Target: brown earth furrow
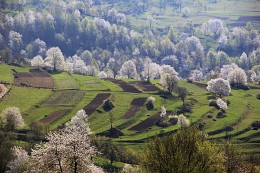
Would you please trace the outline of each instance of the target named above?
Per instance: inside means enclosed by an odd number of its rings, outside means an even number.
[[[104,100],[108,99],[111,95],[111,93],[101,93],[103,94],[98,94],[90,103],[83,108],[84,111],[85,109],[86,114],[90,115],[91,114],[101,105],[102,105]]]

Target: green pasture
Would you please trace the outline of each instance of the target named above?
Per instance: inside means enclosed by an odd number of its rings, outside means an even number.
[[[0,64],[0,81],[4,81],[10,83],[14,82],[13,81],[13,73],[14,73],[12,69],[13,69],[18,72],[29,72],[29,68],[18,67],[16,66],[10,66],[6,64]]]
[[[72,75],[69,74],[65,72],[61,72],[63,73],[53,74],[52,76],[54,80],[55,84],[55,88],[59,90],[68,89],[79,89],[79,88],[75,80],[72,76]]]
[[[97,78],[90,76],[86,76],[74,74],[72,76],[76,81],[80,89],[80,90],[93,91],[122,91],[122,89],[120,87],[113,83],[109,81],[107,81]]]
[[[52,91],[48,89],[37,89],[33,88],[21,87],[12,86],[9,92],[5,95],[4,99],[0,100],[0,113],[5,108],[14,106],[20,108],[22,115],[25,120],[26,126],[30,125],[30,122],[38,118],[43,116],[36,114],[32,114],[31,110],[36,108],[45,100],[51,95]]]
[[[227,0],[217,1],[217,3],[211,3],[207,0],[203,0],[199,1],[202,5],[200,11],[198,11],[198,1],[188,0],[183,3],[182,8],[188,7],[190,10],[190,16],[187,18],[182,17],[182,12],[178,9],[177,11],[170,2],[167,2],[165,10],[160,10],[159,6],[160,0],[151,0],[146,8],[145,12],[140,14],[136,16],[132,15],[127,17],[130,19],[132,29],[141,30],[145,27],[149,27],[149,23],[146,21],[147,17],[153,17],[156,21],[152,24],[152,28],[158,29],[162,30],[169,26],[173,26],[176,28],[178,28],[186,22],[192,22],[192,24],[201,24],[206,21],[213,18],[218,18],[222,19],[226,23],[230,23],[237,22],[238,18],[242,16],[259,16],[259,12],[260,6],[259,2],[256,0],[250,0],[246,1],[242,0],[236,0],[238,1],[230,0],[232,1]],[[128,7],[122,2],[118,2],[120,3],[115,3],[114,7],[119,11],[124,11],[122,12],[128,11]],[[253,24],[253,27],[259,30],[260,29],[258,25]],[[254,23],[253,19],[251,22]],[[243,20],[239,22],[244,22]]]
[[[83,95],[84,94],[83,91],[71,90],[64,90],[60,91],[55,91],[50,97],[44,104],[44,105],[49,106],[73,106],[79,102]]]
[[[118,145],[129,146],[131,150],[138,151],[142,150],[145,142],[151,138],[158,135],[167,135],[175,132],[179,128],[179,124],[166,127],[161,127],[153,125],[142,132],[128,130],[161,110],[161,106],[165,106],[168,111],[172,111],[172,115],[176,115],[182,104],[176,93],[163,99],[157,92],[133,93],[123,92],[121,88],[114,83],[93,77],[80,75],[70,75],[67,73],[52,74],[57,90],[29,88],[30,87],[20,87],[9,85],[10,91],[4,98],[0,100],[0,111],[7,107],[15,106],[20,108],[26,124],[26,129],[29,129],[31,122],[40,120],[55,111],[69,108],[69,112],[48,125],[49,129],[55,129],[68,121],[75,115],[77,111],[83,108],[93,100],[97,94],[104,92],[111,92],[110,100],[112,101],[115,107],[111,111],[107,112],[103,109],[102,105],[92,114],[88,118],[92,132],[95,134],[100,134],[110,129],[110,121],[109,116],[113,116],[113,127],[121,131],[125,135],[112,140]],[[209,101],[213,97],[206,89],[185,81],[179,81],[178,85],[187,88],[188,92],[186,103],[193,103],[191,111],[183,114],[193,123],[205,122],[204,131],[209,132],[215,132],[221,129],[223,130],[208,137],[217,142],[225,141],[226,133],[233,140],[244,148],[248,145],[259,147],[260,135],[259,130],[251,130],[251,123],[260,119],[259,114],[260,110],[259,101],[255,98],[259,91],[255,88],[248,91],[232,89],[231,96],[224,97],[231,103],[226,111],[226,117],[222,118],[216,118],[219,109],[208,105]],[[142,97],[148,98],[150,96],[155,97],[154,110],[147,110],[145,105],[133,116],[127,119],[122,116],[131,108],[130,102],[135,98]],[[12,82],[13,78],[11,71],[14,67],[5,65],[0,65],[2,72],[0,76],[4,76],[2,80]],[[158,80],[153,80],[152,83],[162,89]],[[224,130],[226,126],[231,126],[233,129],[227,132]],[[17,68],[17,71],[28,71],[28,68]],[[253,152],[253,149],[247,149],[246,153]],[[211,114],[212,118],[206,117]],[[66,83],[61,81],[72,81]],[[130,82],[134,80],[124,80]],[[163,121],[167,121],[166,117]],[[255,150],[259,151],[259,148]]]

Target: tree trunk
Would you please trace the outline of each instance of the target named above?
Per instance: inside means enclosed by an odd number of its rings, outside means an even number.
[[[60,173],[63,173],[61,162],[61,161],[58,155],[57,146],[56,147],[55,154],[57,158],[60,171]]]
[[[75,155],[75,153],[73,158],[74,160],[74,173],[77,173],[77,159]],[[76,148],[75,150],[75,146],[73,146],[74,152],[75,152]]]

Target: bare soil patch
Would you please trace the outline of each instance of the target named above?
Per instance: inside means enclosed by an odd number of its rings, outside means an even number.
[[[246,22],[251,21],[260,21],[260,16],[241,16],[236,20],[238,21],[242,21]]]
[[[128,119],[135,115],[142,107],[145,103],[147,99],[148,98],[136,98],[131,102],[131,106],[129,110],[125,113],[123,117],[127,119]]]
[[[98,94],[90,103],[83,108],[84,111],[85,109],[86,114],[90,115],[91,114],[101,105],[102,105],[104,100],[108,99],[111,95],[111,93],[101,93],[103,94]]]
[[[65,110],[60,110],[53,112],[46,117],[40,120],[39,122],[43,124],[47,124],[52,122],[56,120],[70,111],[69,109],[63,109]]]
[[[123,89],[124,93],[125,92],[140,93],[140,91],[133,86],[124,81],[111,78],[106,78],[102,80],[106,80],[114,83]]]
[[[51,76],[47,73],[37,69],[33,69],[29,71],[31,72],[24,72],[14,73],[14,84],[18,86],[32,87],[39,88],[48,88],[53,89],[54,87],[54,82]]]
[[[131,84],[137,85],[139,87],[144,91],[160,91],[160,89],[154,85],[149,82],[145,81],[134,81],[136,82],[131,82]]]
[[[157,113],[157,114],[151,116],[145,120],[134,126],[129,129],[130,130],[139,131],[143,131],[152,126],[158,121],[161,119],[160,114],[161,113]]]
[[[139,131],[143,131],[149,128],[150,127],[151,127],[162,118],[160,116],[160,111],[159,113],[157,113],[144,120],[138,124],[130,128],[129,130]],[[168,115],[171,112],[167,112]]]
[[[229,23],[228,26],[231,27],[245,27],[246,26],[246,22],[235,22],[233,23]]]

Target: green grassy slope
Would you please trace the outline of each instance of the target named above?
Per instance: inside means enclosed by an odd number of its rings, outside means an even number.
[[[259,16],[260,5],[257,0],[250,0],[246,1],[242,0],[230,0],[232,1],[227,0],[217,1],[217,3],[211,3],[207,0],[203,0],[199,1],[203,5],[198,12],[198,1],[189,0],[184,1],[183,8],[188,7],[190,10],[190,14],[188,18],[182,17],[182,13],[179,9],[175,9],[170,2],[167,2],[165,10],[160,10],[159,6],[160,0],[151,0],[145,10],[145,12],[137,16],[136,15],[128,16],[130,19],[132,27],[139,30],[144,27],[149,27],[149,23],[146,21],[147,17],[152,17],[157,21],[151,26],[161,30],[167,28],[165,27],[172,26],[178,28],[184,26],[186,22],[194,24],[201,24],[206,21],[212,18],[219,18],[227,24],[238,23],[246,23],[246,21],[238,21],[239,17],[244,16],[249,17],[248,20],[253,24],[253,27],[259,30],[259,22],[253,20],[253,18],[249,18],[252,16]],[[117,2],[114,6],[118,11],[122,11],[127,13],[128,9],[124,2]]]
[[[16,106],[20,108],[28,129],[31,122],[38,121],[53,112],[59,110],[68,109],[70,110],[66,115],[62,116],[47,126],[51,129],[54,129],[70,120],[78,110],[84,107],[93,100],[97,94],[104,92],[111,92],[110,100],[112,101],[115,107],[112,111],[107,112],[100,106],[94,113],[89,116],[90,127],[94,134],[98,134],[107,131],[110,127],[109,115],[113,114],[113,126],[120,130],[125,135],[118,138],[113,139],[118,145],[127,146],[132,150],[141,151],[146,140],[154,136],[172,133],[179,128],[179,124],[166,127],[161,127],[154,125],[142,132],[128,130],[135,125],[141,122],[160,111],[160,107],[164,105],[175,116],[182,102],[175,93],[167,99],[162,98],[155,92],[147,93],[149,92],[136,94],[123,92],[121,88],[110,82],[99,79],[93,77],[77,75],[69,75],[66,73],[61,73],[52,75],[55,81],[61,80],[68,81],[66,80],[74,81],[77,86],[73,90],[65,89],[72,84],[61,84],[66,87],[56,86],[58,90],[42,89],[29,88],[25,87],[20,87],[9,85],[10,91],[4,98],[0,100],[0,112],[5,108],[11,106]],[[225,98],[231,102],[226,112],[226,118],[216,118],[218,111],[216,108],[208,106],[208,101],[212,96],[206,89],[185,81],[178,81],[179,85],[187,88],[189,94],[187,98],[187,102],[193,101],[192,112],[184,113],[193,124],[201,121],[205,122],[204,131],[209,132],[215,132],[209,138],[215,141],[224,141],[226,135],[237,143],[242,146],[244,152],[260,152],[260,134],[259,130],[251,130],[251,122],[259,120],[260,111],[259,100],[256,99],[257,89],[252,89],[248,91],[238,90],[232,89],[232,95]],[[145,105],[133,116],[128,119],[123,117],[124,113],[130,108],[130,103],[134,98],[143,97],[148,97],[150,96],[155,97],[154,110],[148,111]],[[12,73],[9,73],[12,66],[0,65],[0,69],[5,72],[0,75],[0,80],[6,80],[12,83]],[[226,132],[225,130],[226,126],[231,126],[233,130]],[[28,68],[16,68],[20,70],[28,71]],[[153,83],[160,87],[156,79]],[[210,113],[214,118],[206,117]],[[247,144],[249,146],[255,146],[255,148],[250,147],[246,149]]]

